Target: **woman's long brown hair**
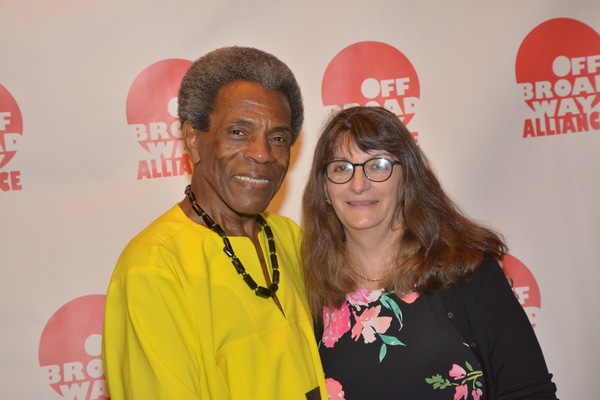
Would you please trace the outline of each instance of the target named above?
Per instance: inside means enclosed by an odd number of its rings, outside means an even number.
[[[399,162],[402,172],[402,185],[398,188],[400,201],[395,210],[396,216],[402,224],[403,233],[396,243],[395,258],[398,263],[396,271],[385,284],[385,288],[394,289],[399,296],[414,291],[425,294],[444,288],[456,281],[467,280],[486,254],[500,260],[508,250],[500,234],[466,217],[444,191],[425,156],[416,144],[411,134],[397,116],[381,107],[353,107],[333,115],[325,126],[317,144],[307,185],[303,195],[302,224],[305,232],[302,247],[302,258],[307,291],[312,313],[316,319],[320,319],[323,306],[337,308],[341,306],[347,294],[356,291],[357,284],[347,266],[345,237],[343,228],[326,196],[326,176],[324,165],[333,159],[335,148],[353,143],[362,151],[384,150]]]

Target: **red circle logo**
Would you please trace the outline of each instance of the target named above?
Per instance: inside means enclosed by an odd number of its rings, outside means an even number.
[[[558,18],[544,22],[532,30],[523,41],[518,51],[516,61],[516,78],[523,100],[533,112],[532,118],[525,121],[523,137],[532,137],[554,135],[595,130],[600,130],[600,111],[597,107],[600,99],[600,35],[589,26],[577,20],[566,18]]]
[[[177,98],[179,87],[184,75],[191,65],[191,61],[179,59],[169,59],[157,62],[144,69],[134,81],[129,91],[126,107],[127,121],[136,137],[138,142],[147,153],[147,157],[140,161],[138,169],[138,179],[165,177],[191,174],[191,168],[188,155],[185,153],[177,111]]]
[[[61,307],[50,319],[43,330],[39,347],[39,363],[47,377],[48,383],[58,394],[67,399],[92,400],[101,400],[109,398],[102,365],[101,350],[105,295],[89,295],[75,299]]]
[[[514,283],[513,290],[518,294],[520,303],[523,307],[527,314],[531,323],[535,327],[537,317],[541,309],[541,296],[539,287],[534,276],[528,268],[519,260],[510,254],[506,254],[503,260],[504,271],[506,275],[512,278]]]
[[[322,84],[322,103],[332,111],[348,108],[354,106],[381,106],[395,113],[407,126],[415,114],[420,94],[420,86],[418,76],[412,64],[404,54],[395,48],[385,43],[370,41],[366,41],[353,44],[345,48],[336,55],[329,64],[324,73]]]
[[[8,90],[4,86],[0,84],[0,168],[4,167],[14,156],[17,151],[17,144],[23,132],[23,124],[20,110],[15,100]]]

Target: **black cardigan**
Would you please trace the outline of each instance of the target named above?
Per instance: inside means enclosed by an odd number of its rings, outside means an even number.
[[[495,400],[537,399],[535,400],[556,399],[556,387],[548,370],[539,344],[528,317],[512,291],[500,266],[492,257],[485,257],[469,281],[456,283],[441,292],[448,316],[453,324],[473,350],[478,358],[486,378],[487,399]]]

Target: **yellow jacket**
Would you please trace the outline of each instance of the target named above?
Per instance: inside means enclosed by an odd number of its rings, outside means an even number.
[[[104,368],[112,400],[189,399],[307,399],[307,393],[315,389],[323,400],[327,399],[323,374],[306,300],[300,266],[299,251],[301,229],[289,219],[271,214],[265,216],[274,234],[281,275],[278,296],[284,311],[285,316],[271,299],[258,298],[247,286],[224,253],[222,239],[215,233],[189,220],[178,206],[174,206],[133,239],[124,250],[117,264],[108,289],[103,340]],[[263,287],[265,282],[255,249],[249,238],[230,237],[231,245],[250,275]],[[262,231],[259,236],[265,259],[269,263],[266,235]]]

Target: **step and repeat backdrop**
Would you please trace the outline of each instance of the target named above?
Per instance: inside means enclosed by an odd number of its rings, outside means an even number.
[[[181,199],[191,171],[181,140],[175,100],[181,78],[194,59],[215,48],[232,45],[253,46],[273,53],[291,66],[303,90],[306,110],[305,128],[293,150],[292,165],[285,184],[269,209],[300,222],[300,200],[320,126],[331,111],[354,105],[381,105],[393,111],[405,122],[433,164],[446,189],[469,215],[502,231],[511,247],[504,264],[540,341],[562,399],[597,399],[596,369],[600,358],[600,288],[600,5],[597,0],[525,1],[332,1],[205,1],[1,0],[0,13],[0,399],[109,399],[101,362],[102,321],[106,288],[118,255],[132,236]]]

